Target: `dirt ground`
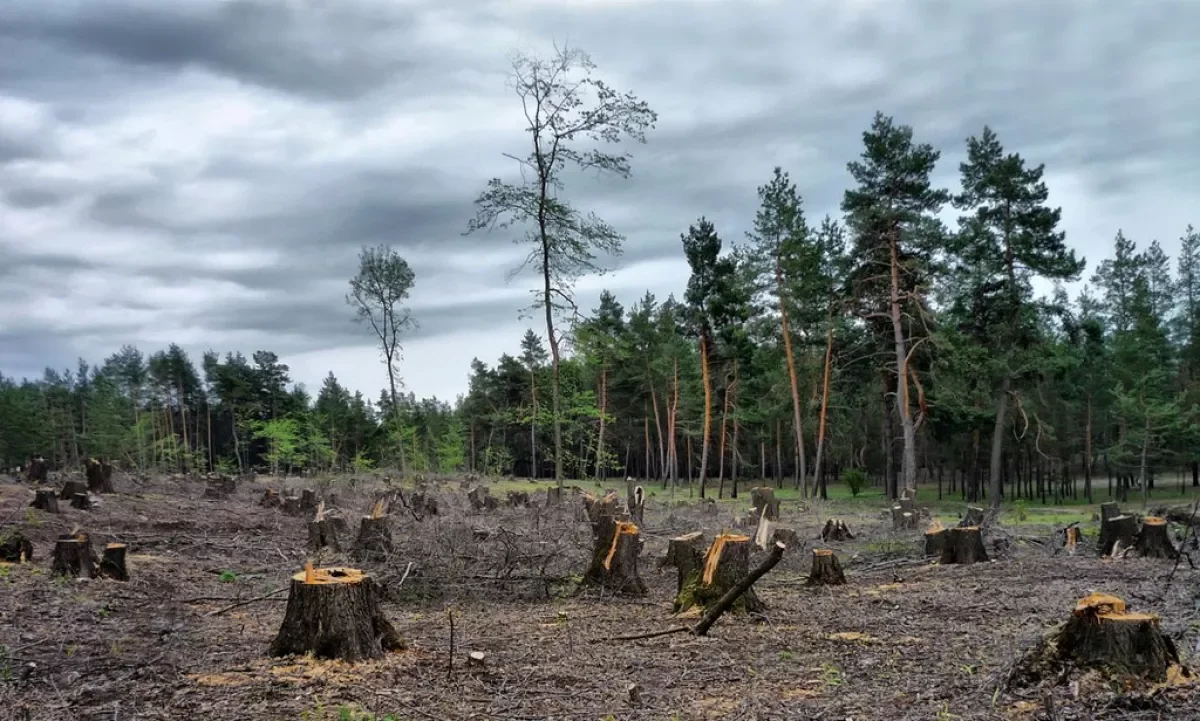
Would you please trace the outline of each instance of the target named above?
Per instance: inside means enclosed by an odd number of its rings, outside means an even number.
[[[306,521],[256,503],[270,480],[247,481],[229,500],[204,500],[202,482],[163,478],[146,481],[117,476],[117,494],[104,496],[98,509],[49,515],[28,508],[31,487],[0,481],[0,534],[18,528],[35,544],[33,563],[0,565],[0,718],[36,720],[227,719],[358,719],[364,710],[395,719],[689,720],[694,719],[1200,719],[1200,690],[1188,684],[1118,693],[1112,685],[1074,680],[1053,688],[1049,712],[1043,689],[995,690],[1009,663],[1049,626],[1066,618],[1077,599],[1094,590],[1122,596],[1134,610],[1155,612],[1186,658],[1198,642],[1196,584],[1200,574],[1183,561],[1163,594],[1171,561],[1100,560],[1086,542],[1074,557],[1058,551],[1052,527],[1023,526],[995,531],[986,541],[992,562],[943,568],[921,560],[921,531],[893,533],[879,506],[862,503],[807,508],[786,500],[781,513],[805,541],[755,586],[768,608],[761,618],[725,616],[704,639],[680,634],[639,641],[605,641],[610,637],[666,629],[681,622],[670,614],[676,571],[658,566],[670,536],[697,529],[711,534],[732,523],[737,506],[668,505],[657,495],[647,502],[641,572],[651,590],[645,599],[600,598],[596,592],[570,593],[586,566],[590,536],[575,499],[561,508],[470,512],[461,483],[438,484],[439,514],[417,521],[406,509],[392,507],[396,553],[385,565],[364,565],[389,591],[384,610],[410,647],[384,659],[354,665],[265,655],[285,612],[286,592],[231,609],[230,605],[278,590],[305,564]],[[128,543],[130,581],[56,579],[49,571],[53,539],[75,528],[87,531],[97,549],[107,542]],[[833,513],[847,520],[857,539],[832,546],[847,570],[848,585],[814,590],[803,584],[822,523]],[[373,498],[372,483],[339,481],[333,486],[353,530]],[[350,563],[342,556],[321,556],[319,565]],[[486,654],[482,666],[466,663],[472,650]],[[456,638],[450,654],[450,617]]]

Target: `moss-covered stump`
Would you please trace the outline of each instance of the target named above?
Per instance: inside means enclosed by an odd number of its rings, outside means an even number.
[[[948,534],[948,530],[941,523],[937,523],[926,530],[924,536],[925,540],[924,549],[924,555],[928,558],[936,557],[940,558],[944,551]]]
[[[593,531],[593,551],[591,561],[584,577],[584,586],[597,586],[615,594],[641,596],[647,594],[647,588],[638,571],[638,561],[642,548],[642,541],[638,527],[622,511],[616,494],[609,494],[601,498],[585,496],[584,506]]]
[[[1123,599],[1105,594],[1094,593],[1078,601],[1070,619],[1056,626],[1018,660],[1009,676],[1009,686],[1030,686],[1048,680],[1063,684],[1072,668],[1095,670],[1111,677],[1132,677],[1153,682],[1165,681],[1172,666],[1185,676],[1191,673],[1181,665],[1174,643],[1161,632],[1158,616],[1151,614],[1129,612]]]
[[[702,569],[706,550],[703,532],[698,531],[669,539],[667,553],[662,565],[672,567],[677,570],[677,594],[682,590],[686,579],[695,571]]]
[[[828,549],[813,549],[812,567],[806,585],[813,586],[842,585],[846,583],[844,572],[834,552]]]
[[[842,519],[832,518],[827,521],[822,530],[821,535],[822,541],[829,542],[839,542],[853,540],[854,536],[851,532],[848,526]]]
[[[14,530],[0,530],[0,561],[12,563],[22,563],[31,561],[33,554],[33,545],[21,532]]]
[[[266,488],[259,502],[260,506],[269,508],[281,506],[282,500],[279,491],[273,488]]]
[[[87,492],[87,487],[83,482],[76,480],[68,480],[59,493],[59,499],[70,501],[78,494]]]
[[[1102,521],[1099,556],[1121,556],[1133,546],[1137,535],[1137,528],[1135,516],[1121,514]]]
[[[891,508],[891,515],[894,530],[909,530],[916,529],[919,518],[919,515],[912,500],[908,499],[899,499]]]
[[[685,611],[695,606],[707,609],[714,604],[749,573],[749,560],[752,546],[750,537],[726,532],[715,538],[705,555],[703,566],[689,573],[677,595],[673,607],[675,612]],[[750,587],[730,608],[733,612],[760,612],[766,607]]]
[[[775,495],[774,489],[764,486],[751,489],[751,494],[752,506],[754,510],[754,515],[764,517],[769,521],[777,521],[779,518],[779,501]]]
[[[1142,527],[1135,540],[1133,550],[1136,555],[1143,558],[1172,559],[1176,558],[1178,552],[1171,541],[1168,534],[1168,525],[1166,519],[1154,516],[1146,516],[1143,520]]]
[[[92,579],[95,575],[95,561],[89,536],[83,532],[78,534],[61,536],[56,542],[52,558],[52,574],[57,575]]]
[[[51,488],[40,488],[36,490],[35,497],[30,506],[48,513],[56,514],[60,512],[58,505],[58,498],[56,492]]]
[[[293,575],[284,619],[268,653],[274,657],[312,653],[317,658],[338,659],[351,662],[382,657],[388,652],[404,648],[403,642],[379,607],[377,590],[371,577],[359,570],[350,568],[309,569]]]
[[[353,557],[363,561],[384,561],[393,553],[393,547],[390,524],[386,515],[371,515],[362,517],[358,533],[351,550]]]
[[[961,527],[980,527],[984,524],[985,514],[984,509],[980,507],[968,506],[965,511],[963,518],[958,525]]]
[[[110,543],[105,546],[98,568],[100,576],[119,581],[128,581],[129,577],[126,565],[126,544]]]
[[[103,459],[89,458],[85,465],[85,474],[87,482],[87,489],[93,493],[106,494],[115,492],[112,482],[113,466]]]
[[[947,530],[941,557],[939,562],[943,565],[960,564],[970,564],[989,560],[986,550],[983,543],[981,529],[977,527],[955,527]]]

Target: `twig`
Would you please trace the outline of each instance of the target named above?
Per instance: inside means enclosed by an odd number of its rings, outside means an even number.
[[[453,670],[453,664],[455,640],[455,628],[452,608],[447,610],[448,615],[450,631],[448,661],[447,672],[447,679],[451,678]]]
[[[209,617],[217,616],[240,607],[268,599],[283,592],[288,590],[288,587],[283,587],[272,591],[266,594],[247,600],[235,603],[217,610],[207,613],[206,616]]]

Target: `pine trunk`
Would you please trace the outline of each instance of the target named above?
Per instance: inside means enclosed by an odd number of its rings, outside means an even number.
[[[890,311],[895,349],[897,388],[896,402],[900,417],[903,442],[902,471],[902,483],[906,494],[911,498],[915,498],[916,492],[915,428],[910,410],[908,386],[907,355],[907,344],[902,322],[900,286],[900,265],[897,230],[893,227],[889,235],[889,245],[891,257],[891,286]]]
[[[702,449],[699,473],[699,498],[705,498],[705,492],[711,435],[712,408],[711,403],[711,381],[709,370],[707,331],[702,329],[699,342],[704,398],[704,415]]]

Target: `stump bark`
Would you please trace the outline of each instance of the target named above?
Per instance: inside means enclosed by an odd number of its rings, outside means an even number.
[[[632,492],[627,493],[627,506],[631,517],[634,522],[640,525],[644,524],[645,493],[642,486],[638,485],[633,487]]]
[[[302,514],[301,500],[299,496],[289,495],[285,494],[282,498],[280,506],[283,513],[287,515],[297,516]]]
[[[982,527],[985,517],[985,512],[983,508],[971,506],[968,506],[964,516],[958,525],[961,527]]]
[[[947,529],[940,562],[944,565],[957,564],[970,564],[989,560],[983,542],[981,529],[977,527],[956,527]]]
[[[334,552],[340,552],[339,531],[335,518],[326,517],[310,521],[307,526],[308,534],[308,547],[310,551],[315,552],[327,548]]]
[[[67,480],[59,494],[59,500],[72,500],[76,494],[87,492],[87,487],[83,482],[75,480]]]
[[[931,528],[925,532],[925,546],[924,553],[927,558],[936,556],[940,558],[944,551],[948,534],[947,529],[939,525],[936,527]]]
[[[810,586],[841,585],[846,583],[844,572],[839,561],[833,551],[828,549],[814,549],[811,570],[806,585]]]
[[[1050,632],[1019,660],[1009,678],[1009,686],[1032,685],[1050,677],[1060,683],[1071,668],[1093,669],[1110,676],[1121,677],[1135,677],[1155,682],[1166,681],[1170,667],[1177,666],[1183,675],[1190,675],[1180,662],[1177,650],[1172,640],[1161,632],[1158,616],[1151,614],[1130,612],[1122,599],[1107,594],[1093,593],[1078,602],[1070,618]]]
[[[644,596],[647,592],[647,587],[639,575],[638,562],[642,547],[642,539],[637,525],[628,519],[628,515],[622,513],[616,494],[609,494],[601,498],[585,496],[584,505],[591,524],[593,536],[593,551],[590,564],[584,576],[584,586],[596,586],[615,594],[635,596]]]
[[[703,532],[697,531],[673,538],[668,541],[668,548],[666,556],[663,561],[663,565],[674,567],[677,571],[677,595],[681,592],[689,575],[703,567],[706,547]]]
[[[1135,554],[1143,558],[1174,559],[1178,553],[1168,535],[1168,524],[1164,518],[1153,516],[1146,516],[1143,520],[1142,527],[1136,538],[1133,548]]]
[[[89,493],[85,492],[77,493],[72,496],[70,504],[71,507],[80,510],[91,510],[92,505]]]
[[[352,548],[352,555],[361,560],[382,561],[387,559],[393,552],[393,546],[390,525],[386,516],[364,516],[361,521],[359,531]]]
[[[94,493],[102,494],[115,493],[111,480],[113,472],[113,466],[103,459],[89,458],[85,466],[85,474],[87,481],[87,489]]]
[[[1133,546],[1137,533],[1136,519],[1132,515],[1121,515],[1114,516],[1102,521],[1099,556],[1121,556]]]
[[[38,488],[35,497],[31,503],[31,507],[55,514],[59,513],[58,500],[56,492],[50,488]]]
[[[546,503],[547,507],[560,504],[564,500],[563,495],[563,489],[557,486],[554,486],[547,489]]]
[[[749,561],[751,550],[751,540],[748,536],[723,533],[714,540],[705,555],[703,566],[691,572],[677,594],[674,604],[674,611],[682,612],[696,605],[706,609],[717,602],[732,588],[749,573]],[[760,612],[766,607],[754,592],[753,588],[748,588],[734,604],[731,610],[735,612]]]
[[[226,475],[222,475],[216,478],[211,478],[207,479],[204,494],[204,498],[219,500],[226,499],[236,491],[236,482],[234,478]]]
[[[38,457],[31,457],[25,467],[25,476],[27,481],[33,483],[45,483],[48,478],[48,467],[44,458]]]
[[[128,581],[129,577],[126,566],[126,544],[110,543],[105,546],[99,565],[99,576],[121,581]]]
[[[404,648],[403,642],[379,607],[377,590],[372,578],[360,570],[348,568],[325,568],[300,572],[292,576],[285,615],[279,630],[269,649],[269,654],[274,657],[312,653],[316,658],[337,659],[352,662],[382,657],[388,652]]]
[[[891,507],[891,513],[894,530],[911,530],[917,528],[918,516],[914,502],[908,499],[900,499]]]
[[[779,501],[775,496],[774,489],[766,486],[753,488],[751,491],[752,506],[756,516],[764,517],[769,521],[777,521],[779,518]]]
[[[268,488],[265,489],[262,497],[260,500],[259,505],[263,507],[279,507],[282,502],[278,489]]]
[[[855,537],[851,532],[848,526],[843,520],[835,518],[830,518],[826,523],[821,533],[821,539],[826,542],[836,541],[838,542],[851,540]]]
[[[32,544],[24,535],[17,531],[0,532],[0,561],[15,563],[30,562],[34,553]]]
[[[473,509],[477,511],[489,511],[496,510],[499,504],[497,498],[491,495],[489,489],[483,486],[477,486],[468,491],[468,499]]]
[[[92,579],[95,575],[95,562],[90,539],[86,534],[80,533],[61,537],[56,541],[52,561],[52,574],[59,575]]]
[[[302,489],[299,501],[299,506],[300,510],[315,510],[317,506],[318,500],[315,490],[311,489]]]

